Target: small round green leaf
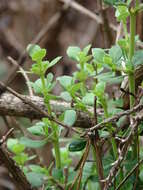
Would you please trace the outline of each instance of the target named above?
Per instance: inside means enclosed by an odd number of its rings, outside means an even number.
[[[69,125],[67,126],[71,126],[75,123],[76,119],[76,112],[73,110],[66,110],[64,114],[64,124]]]
[[[71,46],[69,48],[68,46],[67,53],[68,57],[69,57],[74,60],[77,61],[78,59],[78,54],[80,53],[81,49],[79,47]]]

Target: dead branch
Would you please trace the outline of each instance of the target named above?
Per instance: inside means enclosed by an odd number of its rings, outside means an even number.
[[[94,126],[89,129],[87,129],[87,132],[89,132],[99,129],[103,128],[106,124],[113,122],[117,122],[122,116],[126,116],[131,114],[135,112],[141,111],[143,108],[143,104],[141,103],[131,109],[118,113],[111,117],[104,120],[98,124]]]
[[[19,168],[11,157],[7,150],[6,149],[3,145],[6,140],[11,133],[12,133],[13,129],[11,129],[5,134],[7,135],[4,135],[0,141],[0,159],[1,161],[6,167],[12,176],[14,181],[16,184],[19,190],[36,190],[36,188],[32,188],[30,184],[26,178],[26,177],[20,168]]]
[[[41,113],[37,111],[27,104],[26,104],[21,100],[13,95],[9,93],[4,93],[0,98],[0,115],[6,116],[10,116],[25,117],[31,119],[40,119],[45,116]],[[77,111],[77,120],[75,124],[76,128],[77,127],[87,128],[91,126],[91,120],[87,113],[85,113]],[[59,115],[66,110],[71,109],[70,104],[71,103],[68,103],[60,101],[51,101],[51,105],[53,110],[53,112],[57,114],[57,116]],[[47,111],[46,107],[45,107],[43,98],[36,96],[28,97],[30,96],[22,96],[26,99],[27,99],[33,103],[37,106],[44,111]]]
[[[28,105],[34,109],[36,111],[44,115],[43,116],[43,117],[47,117],[50,120],[61,126],[62,126],[67,129],[75,132],[79,134],[81,134],[81,132],[80,132],[76,129],[67,125],[50,115],[49,114],[48,112],[40,108],[40,107],[30,100],[30,98],[26,98],[22,95],[18,93],[11,88],[7,86],[2,82],[0,82],[0,88],[3,92],[3,90],[6,91],[10,92],[12,94],[16,97],[18,98],[24,103]]]
[[[71,7],[81,13],[96,21],[98,24],[103,24],[103,19],[99,16],[94,13],[81,5],[73,0],[72,1],[68,0],[57,0],[59,1],[70,7]],[[111,28],[115,31],[117,31],[117,27],[112,24],[110,24],[110,28]]]
[[[57,12],[48,22],[40,31],[36,37],[29,43],[34,44],[35,44],[40,42],[50,29],[52,29],[59,20],[61,17],[61,12]],[[12,83],[15,78],[17,74],[17,72],[16,72],[18,68],[18,66],[17,66],[13,68],[8,76],[6,81],[5,84],[8,85]],[[19,66],[22,66],[25,61],[27,57],[27,53],[25,49],[21,54],[18,60],[18,62],[17,60]],[[1,95],[4,91],[3,89],[0,93]]]
[[[113,165],[109,173],[109,174],[105,180],[102,180],[105,184],[104,190],[110,189],[109,188],[112,184],[113,180],[115,180],[115,176],[116,176],[120,168],[120,166],[122,162],[125,158],[128,150],[128,148],[131,143],[134,136],[137,131],[138,128],[137,127],[142,120],[143,118],[143,114],[141,113],[138,114],[133,118],[133,122],[130,126],[131,131],[130,132],[128,136],[124,139],[123,138],[121,144],[122,142],[123,146],[122,148],[119,152],[119,156],[117,160],[111,165]]]

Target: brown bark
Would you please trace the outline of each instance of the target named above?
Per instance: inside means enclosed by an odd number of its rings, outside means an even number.
[[[4,116],[5,115],[10,116],[25,117],[31,119],[40,119],[45,116],[43,115],[34,109],[29,106],[29,105],[24,103],[19,99],[13,95],[8,93],[4,93],[0,98],[0,115]],[[87,128],[91,126],[91,120],[88,114],[81,112],[77,111],[77,120],[75,124],[76,127]],[[70,109],[71,109],[70,104],[64,102],[58,101],[51,101],[51,105],[53,110],[57,115],[57,116],[64,112],[65,110]],[[32,96],[31,98],[28,96],[23,96],[25,97],[29,99],[31,99],[29,100],[38,106],[38,107],[45,111],[47,111],[44,105],[44,103],[43,98],[36,96]]]

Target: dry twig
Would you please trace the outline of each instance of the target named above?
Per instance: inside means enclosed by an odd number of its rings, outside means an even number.
[[[50,29],[52,29],[61,17],[61,12],[57,12],[48,22],[48,23],[44,25],[44,26],[40,31],[36,37],[29,43],[34,44],[35,44],[39,43],[42,39],[47,33]],[[5,84],[6,85],[8,85],[12,83],[15,78],[17,74],[17,72],[16,72],[18,68],[18,66],[14,67],[8,76],[6,81]],[[22,66],[25,61],[27,57],[27,53],[25,49],[22,54],[20,56],[17,62],[19,66]],[[5,89],[1,90],[0,94],[1,94],[5,91],[3,90]]]
[[[25,71],[17,62],[18,61],[16,61],[11,57],[9,55],[8,59],[10,62],[11,63],[15,66],[18,67],[25,80],[29,91],[29,95],[32,96],[33,96],[33,91],[30,85],[29,86],[30,82],[29,77],[27,75]]]
[[[130,127],[131,129],[131,130],[128,136],[124,139],[122,139],[122,147],[121,151],[119,148],[119,156],[117,160],[112,164],[113,166],[110,171],[107,178],[103,180],[102,180],[105,184],[104,190],[110,189],[109,188],[112,184],[112,183],[115,179],[115,177],[117,174],[120,168],[120,166],[122,162],[125,158],[128,150],[128,148],[131,143],[135,133],[136,133],[137,129],[137,127],[142,120],[143,118],[143,114],[138,114],[137,116],[133,118],[133,122]]]
[[[72,131],[77,133],[80,134],[80,132],[76,129],[72,127],[70,127],[57,120],[57,119],[50,116],[47,112],[48,111],[45,111],[35,104],[36,103],[31,102],[31,100],[27,98],[27,99],[23,96],[15,91],[9,87],[5,86],[1,81],[0,83],[0,87],[5,90],[6,90],[11,93],[15,96],[22,100],[24,103],[29,105],[34,109],[38,111],[40,113],[45,117],[46,117],[50,120],[58,124],[59,125],[60,125],[67,129],[72,130]]]
[[[109,123],[118,121],[122,116],[126,116],[131,114],[135,112],[141,111],[143,108],[143,104],[141,103],[131,109],[118,113],[111,117],[104,120],[98,124],[94,126],[89,129],[87,129],[87,134],[89,131],[89,133],[95,130],[103,128],[105,125]]]
[[[13,178],[13,179],[17,186],[19,190],[36,190],[36,188],[32,188],[30,184],[26,178],[24,174],[20,168],[19,168],[11,157],[9,153],[7,151],[3,146],[3,145],[7,139],[9,135],[13,132],[14,129],[13,128],[11,129],[4,135],[0,141],[0,159],[4,164],[8,170],[11,174]]]

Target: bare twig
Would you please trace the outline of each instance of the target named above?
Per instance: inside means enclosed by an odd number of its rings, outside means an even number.
[[[11,129],[4,135],[0,141],[0,159],[5,165],[9,172],[11,173],[14,180],[17,185],[18,189],[21,190],[36,190],[36,188],[32,188],[30,184],[27,180],[24,174],[21,169],[17,166],[13,159],[11,158],[9,153],[5,150],[3,146],[2,146],[5,141],[7,140],[8,136],[12,133],[14,129],[13,128]]]
[[[16,61],[11,57],[9,55],[8,59],[10,62],[11,63],[15,66],[17,66],[19,69],[25,80],[29,91],[29,95],[32,96],[33,96],[33,91],[30,85],[30,81],[28,76],[27,75],[25,71],[17,62],[18,61]]]
[[[102,149],[99,143],[98,142],[100,139],[99,135],[98,130],[95,130],[94,133],[94,135],[91,135],[90,138],[92,145],[96,154],[95,157],[96,155],[96,165],[97,173],[99,178],[99,182],[100,184],[101,190],[104,188],[104,183],[102,181],[104,178],[103,166],[102,161]],[[94,124],[97,124],[97,99],[95,96],[94,101]]]
[[[10,128],[12,129],[8,130],[8,132],[3,136],[2,137],[0,140],[0,146],[4,143],[14,130],[14,128]]]
[[[127,180],[136,170],[139,166],[139,165],[143,163],[143,159],[139,161],[132,169],[122,181],[115,190],[119,190],[121,187]]]
[[[40,108],[35,103],[31,102],[31,100],[27,98],[27,99],[23,96],[15,91],[9,87],[5,86],[4,83],[0,82],[0,87],[6,90],[11,93],[15,96],[22,100],[24,103],[29,105],[34,109],[38,111],[40,113],[44,115],[45,118],[46,116],[49,120],[53,121],[59,125],[63,126],[65,128],[73,131],[80,134],[80,132],[76,129],[72,127],[70,127],[57,120],[57,119],[50,116],[49,115],[48,113]]]
[[[86,160],[87,159],[90,148],[90,147],[91,142],[89,138],[88,140],[85,148],[85,152],[84,152],[82,161],[80,166],[79,171],[75,177],[73,181],[71,186],[70,186],[69,190],[72,190],[74,186],[78,179],[77,187],[76,190],[80,190],[79,189],[81,181],[83,168]]]
[[[83,14],[86,15],[97,22],[97,23],[102,24],[102,20],[101,17],[98,16],[89,10],[73,0],[72,1],[66,0],[58,0],[61,1],[63,3],[67,4],[68,6],[73,8]]]
[[[44,25],[44,26],[40,31],[36,37],[29,43],[34,44],[35,44],[39,43],[49,30],[52,29],[61,17],[61,12],[57,12],[48,22],[48,23]],[[8,85],[12,83],[15,78],[17,74],[16,72],[18,68],[18,66],[16,66],[16,67],[12,69],[12,70],[8,76],[6,81],[5,84],[6,85]],[[27,53],[25,49],[22,54],[20,56],[17,62],[19,63],[17,64],[21,66],[25,61],[27,56]],[[3,90],[5,89],[1,90],[0,94],[1,94],[5,91]]]
[[[4,116],[8,116],[25,117],[31,119],[40,119],[44,117],[44,115],[23,102],[23,101],[13,95],[14,94],[8,93],[4,93],[0,98],[0,115]],[[75,127],[88,128],[91,126],[92,122],[92,120],[87,113],[76,110],[77,115],[77,119],[74,125]],[[63,101],[58,100],[56,101],[50,101],[51,106],[52,110],[57,116],[57,117],[63,113],[65,111],[71,109],[70,103],[67,103]],[[30,101],[35,104],[41,109],[47,112],[47,109],[44,103],[44,99],[42,97],[36,96],[28,97],[30,96],[25,96],[23,95],[24,98],[29,100]],[[90,112],[93,112],[93,109],[90,109]],[[98,110],[98,114],[100,114],[100,110]]]
[[[68,0],[57,0],[63,3],[69,5],[67,6],[71,7],[81,13],[96,21],[98,24],[103,24],[103,22],[102,18],[86,8],[81,5],[73,0],[72,1]],[[115,31],[117,30],[116,26],[115,26],[112,24],[110,24],[110,27]]]
[[[143,104],[141,103],[131,109],[118,113],[111,117],[103,120],[103,121],[98,124],[94,126],[89,129],[87,129],[87,132],[91,132],[95,130],[103,128],[105,125],[109,123],[118,121],[122,116],[130,115],[131,114],[135,112],[140,111],[143,109]]]
[[[119,156],[117,160],[112,164],[113,166],[110,171],[107,178],[104,180],[103,181],[105,184],[104,190],[106,190],[111,186],[112,182],[112,179],[114,182],[115,176],[116,176],[122,162],[124,160],[128,150],[128,148],[131,143],[135,133],[136,133],[137,129],[137,127],[142,120],[143,118],[143,114],[138,114],[137,116],[133,118],[133,122],[130,127],[131,129],[131,130],[128,136],[123,140],[122,139],[122,144],[123,144],[122,148],[119,152]]]

